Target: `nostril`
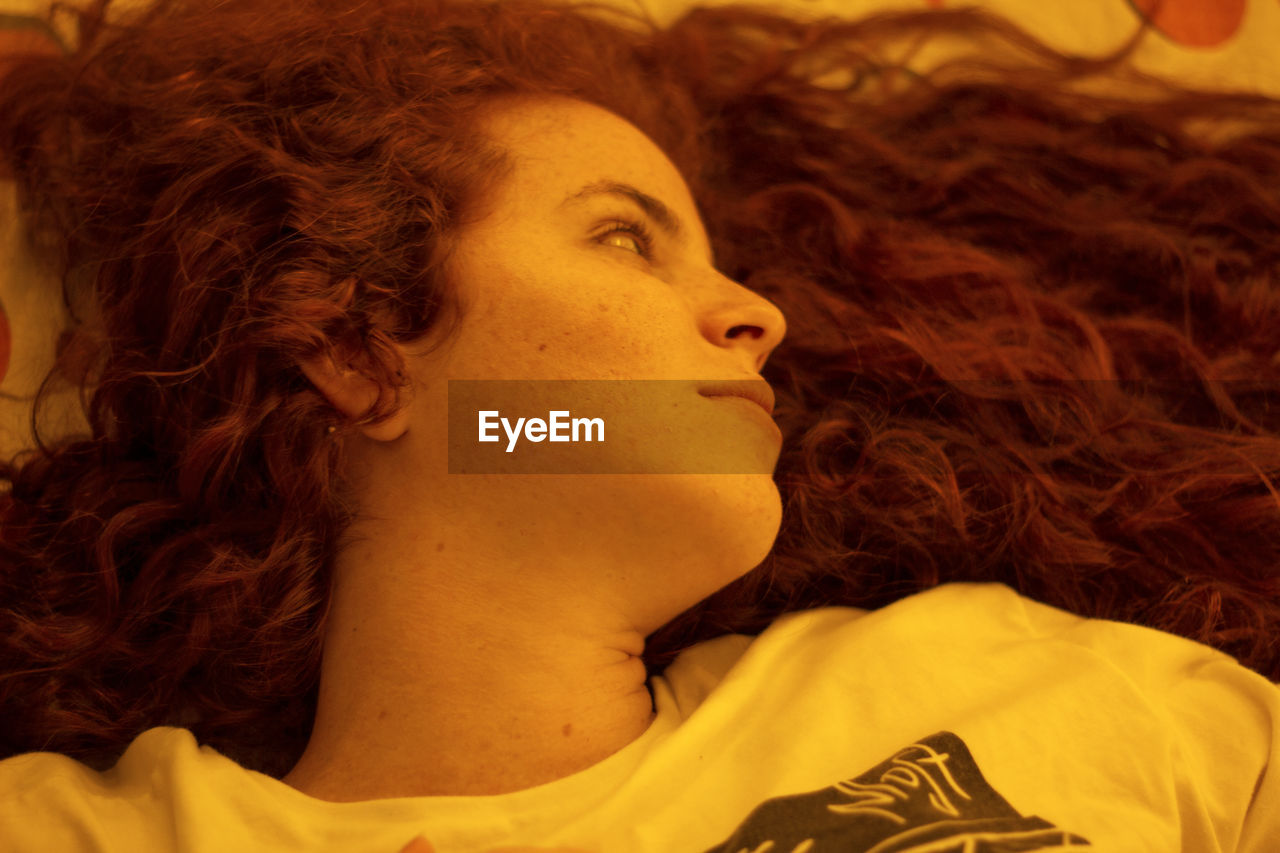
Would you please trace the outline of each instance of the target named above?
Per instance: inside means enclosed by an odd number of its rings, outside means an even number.
[[[758,326],[750,325],[739,325],[730,328],[726,333],[726,337],[732,339],[736,339],[741,332],[745,330],[751,330],[753,339],[760,339],[764,334],[764,330]]]

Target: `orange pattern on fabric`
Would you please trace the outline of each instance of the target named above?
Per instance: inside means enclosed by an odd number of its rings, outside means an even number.
[[[1190,47],[1217,47],[1229,40],[1241,28],[1248,0],[1128,0],[1139,14],[1152,20],[1158,30],[1178,44]],[[1151,13],[1158,5],[1159,9],[1152,18]]]

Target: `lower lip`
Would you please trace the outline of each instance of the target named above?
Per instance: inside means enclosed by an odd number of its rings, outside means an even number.
[[[709,399],[728,401],[736,404],[749,410],[757,421],[761,421],[767,424],[780,440],[781,431],[772,417],[762,406],[752,400],[740,396],[730,395],[709,395]]]

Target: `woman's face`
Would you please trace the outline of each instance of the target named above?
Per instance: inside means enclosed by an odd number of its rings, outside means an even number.
[[[785,322],[776,306],[716,271],[706,233],[685,180],[660,149],[634,126],[598,106],[564,99],[510,99],[486,114],[484,128],[513,158],[514,167],[483,207],[481,218],[463,229],[445,272],[459,293],[463,314],[444,346],[408,357],[413,387],[396,466],[401,507],[447,502],[451,509],[479,506],[527,525],[526,546],[543,536],[564,538],[569,530],[586,560],[637,552],[678,563],[706,557],[716,564],[706,595],[760,561],[771,547],[780,519],[780,500],[770,474],[615,477],[499,477],[447,474],[449,380],[757,380],[765,359],[784,336]],[[776,460],[781,438],[758,407],[699,398],[689,383],[690,406],[703,406],[725,431],[744,436],[743,453],[765,458],[768,472]],[[685,594],[676,613],[693,603]],[[758,457],[743,463],[760,471]]]
[[[515,168],[487,204],[487,218],[465,230],[448,271],[470,307],[467,325],[451,346],[450,372],[474,378],[673,379],[754,379],[786,331],[783,316],[773,304],[716,271],[705,230],[683,178],[661,150],[633,125],[600,107],[567,99],[512,99],[490,113],[484,126],[515,161]],[[730,337],[730,329],[751,326]]]

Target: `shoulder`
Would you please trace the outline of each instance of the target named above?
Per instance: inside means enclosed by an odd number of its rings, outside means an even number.
[[[113,767],[100,772],[66,755],[49,752],[28,752],[0,761],[0,824],[6,827],[6,842],[13,851],[82,850],[119,850],[122,837],[132,839],[137,851],[170,849],[175,841],[165,833],[172,821],[155,819],[170,809],[175,779],[184,773],[190,775],[202,754],[190,730],[160,726],[140,733]]]
[[[1059,684],[1070,678],[1083,685],[1100,681],[1120,683],[1152,705],[1163,706],[1191,701],[1214,703],[1221,713],[1246,716],[1261,730],[1265,718],[1279,714],[1280,687],[1220,651],[1189,639],[1136,624],[1084,617],[1032,600],[999,583],[948,583],[871,611],[847,607],[826,607],[786,614],[772,622],[747,653],[795,661],[809,656],[829,662],[842,655],[858,662],[859,669],[882,669],[889,675],[901,667],[920,666],[956,679],[977,680],[996,670],[1033,685],[1038,677],[1052,674]]]
[[[972,645],[995,641],[1060,642],[1092,647],[1102,654],[1124,651],[1124,658],[1131,658],[1136,647],[1168,656],[1233,661],[1228,655],[1195,641],[1144,626],[1110,620],[1084,617],[1025,597],[1002,583],[952,582],[911,595],[874,611],[848,607],[825,607],[785,614],[774,621],[760,638],[771,637],[839,635],[853,638],[873,632],[882,637],[945,638],[953,642]]]
[[[173,765],[199,759],[200,750],[192,733],[187,729],[171,727],[155,727],[138,734],[111,769],[99,771],[67,755],[45,751],[34,751],[15,755],[0,761],[0,790],[17,798],[38,792],[51,799],[72,798],[78,795],[117,793],[131,790],[145,784],[153,784],[158,775],[168,775]],[[162,774],[156,772],[163,768],[166,772]]]

